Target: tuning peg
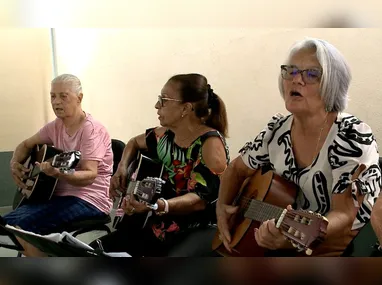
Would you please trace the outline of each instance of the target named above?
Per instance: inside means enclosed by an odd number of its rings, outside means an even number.
[[[319,217],[323,216],[319,213],[317,213],[315,214]]]
[[[305,251],[306,255],[310,255],[309,256],[312,254],[312,250],[309,248]]]

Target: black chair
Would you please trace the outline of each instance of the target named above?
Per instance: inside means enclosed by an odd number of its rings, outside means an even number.
[[[116,139],[112,139],[112,149],[114,157],[113,171],[113,175],[115,173],[118,167],[118,165],[122,157],[123,152],[125,147],[125,143],[121,141]]]
[[[212,250],[212,242],[217,230],[217,225],[211,224],[202,228],[196,229],[186,235],[184,239],[173,246],[168,253],[167,257],[217,257],[221,256]]]

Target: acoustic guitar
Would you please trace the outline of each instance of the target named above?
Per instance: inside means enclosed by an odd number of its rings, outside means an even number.
[[[256,257],[272,255],[271,251],[257,245],[254,234],[254,228],[258,228],[261,222],[275,218],[276,220],[276,225],[284,236],[291,242],[296,249],[295,252],[304,252],[308,255],[312,254],[312,250],[324,240],[328,222],[326,218],[318,214],[302,210],[287,210],[286,207],[294,204],[298,192],[298,188],[295,184],[284,179],[270,170],[266,171],[262,169],[255,172],[253,176],[246,179],[232,205],[238,206],[239,210],[236,216],[232,230],[231,244],[232,252],[227,251],[219,237],[220,233],[217,231],[212,243],[212,249],[222,256],[247,257]]]
[[[129,164],[127,171],[127,186],[125,190],[120,190],[121,194],[118,203],[118,207],[115,218],[113,222],[113,228],[119,228],[122,220],[126,218],[122,209],[121,209],[124,197],[128,195],[133,194],[136,200],[145,204],[150,208],[153,209],[156,202],[160,196],[162,187],[165,182],[162,178],[164,173],[164,165],[161,163],[148,157],[140,152],[138,152],[137,157]],[[148,218],[152,215],[151,210],[142,221],[138,222],[144,226]],[[135,220],[139,219],[135,216],[133,216]]]
[[[47,175],[41,171],[39,167],[34,163],[39,162],[50,162],[51,166],[57,168],[60,172],[68,174],[73,173],[75,168],[79,162],[82,154],[78,151],[69,151],[65,152],[52,146],[50,146],[45,144],[40,147],[36,145],[27,159],[23,166],[31,170],[27,173],[28,177],[22,181],[28,187],[25,189],[18,188],[14,200],[14,210],[29,201],[37,201],[42,202],[50,200],[55,190],[58,180],[58,179]]]

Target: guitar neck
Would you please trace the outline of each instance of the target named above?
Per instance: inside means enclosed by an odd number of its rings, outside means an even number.
[[[129,181],[128,186],[125,193],[120,196],[118,204],[118,208],[121,208],[123,201],[126,196],[131,194],[133,191],[138,181]]]
[[[131,194],[135,188],[137,184],[139,181],[130,181],[127,188],[126,192],[126,196],[128,194]]]
[[[33,175],[30,175],[32,176],[28,178],[32,178],[36,176],[41,173],[41,169],[37,166],[36,165],[34,166]],[[44,161],[45,162],[49,162],[51,164],[54,158],[53,156],[52,158],[50,158]]]
[[[247,218],[261,222],[272,219],[279,219],[284,210],[285,209],[254,199],[246,199],[248,200],[243,199],[241,202],[241,205],[242,203],[241,207],[244,212],[244,217]]]

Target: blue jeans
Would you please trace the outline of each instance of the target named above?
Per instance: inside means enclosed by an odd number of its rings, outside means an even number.
[[[94,218],[98,218],[107,215],[91,204],[77,197],[71,196],[53,196],[49,201],[42,203],[30,203],[23,205],[4,216],[3,217],[6,223],[12,226],[17,226],[24,230],[33,232],[39,234],[44,235],[56,232],[63,232],[69,227],[72,222]]]

